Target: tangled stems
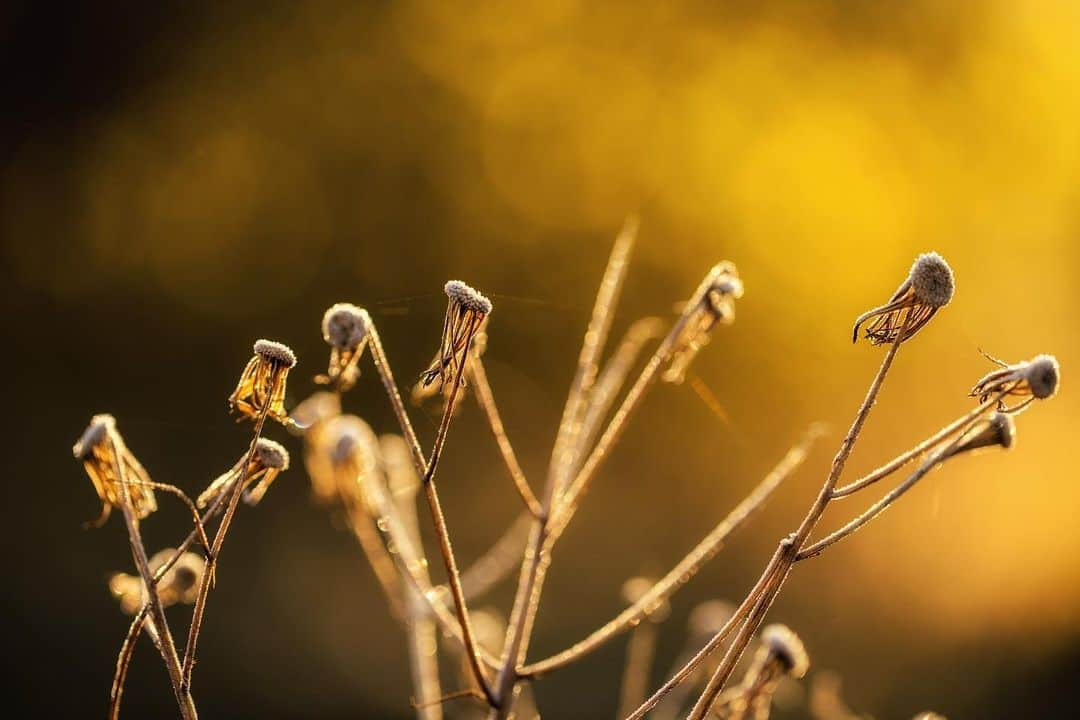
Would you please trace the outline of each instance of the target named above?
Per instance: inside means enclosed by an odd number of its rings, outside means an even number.
[[[131,506],[124,462],[117,462],[117,470],[120,482],[121,506],[129,536],[133,557],[140,576],[147,590],[148,598],[147,603],[152,621],[157,631],[159,649],[169,673],[175,697],[184,720],[196,720],[198,716],[188,685],[185,681],[174,641],[156,588],[157,580],[151,571],[139,528],[139,522]],[[122,457],[121,442],[115,433],[110,433],[109,437],[116,458]],[[129,636],[133,633],[129,629]]]

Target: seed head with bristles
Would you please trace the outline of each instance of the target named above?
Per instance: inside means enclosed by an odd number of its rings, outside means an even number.
[[[702,348],[709,342],[711,333],[717,325],[731,325],[735,318],[735,301],[743,296],[744,287],[734,263],[725,261],[715,265],[685,306],[680,320],[684,327],[673,343],[669,364],[662,376],[663,381],[677,384],[683,381],[690,364]]]
[[[230,492],[234,483],[241,482],[244,489],[243,499],[250,505],[257,504],[278,475],[289,468],[290,458],[285,448],[277,442],[261,437],[256,442],[255,451],[249,464],[246,453],[227,471],[213,481],[197,499],[196,504],[201,508],[213,503],[222,493]]]
[[[331,350],[328,369],[325,375],[316,376],[316,383],[332,385],[339,393],[353,388],[359,376],[359,362],[369,341],[370,317],[366,310],[350,303],[337,303],[326,310],[322,322],[322,332],[324,340],[330,345]]]
[[[987,418],[976,424],[957,441],[954,449],[949,452],[947,457],[984,448],[997,447],[1009,449],[1014,445],[1016,432],[1015,423],[1012,415],[1004,412],[995,412]]]
[[[853,332],[853,342],[857,341],[861,326],[866,322],[865,335],[874,345],[903,342],[914,336],[939,310],[950,302],[955,290],[955,280],[951,269],[946,261],[936,252],[921,254],[913,264],[908,276],[887,303],[863,314],[856,321]]]
[[[463,385],[463,378],[459,378],[464,367],[474,337],[492,310],[492,303],[483,294],[460,280],[450,280],[444,287],[448,302],[440,345],[435,361],[421,376],[421,386],[426,387],[438,381],[440,387],[451,387],[460,380]]]
[[[977,382],[970,392],[970,396],[979,398],[979,402],[984,402],[992,396],[999,395],[1003,396],[998,408],[1005,412],[1016,412],[1024,408],[1035,399],[1047,399],[1056,394],[1060,375],[1060,368],[1057,360],[1053,355],[1041,354],[1028,361],[1023,361],[1010,365],[989,355],[985,355],[1000,368],[987,374]],[[1014,396],[1028,398],[1016,406],[1006,407],[1004,403],[1004,396]]]
[[[801,639],[791,630],[787,626],[779,624],[773,624],[764,628],[761,634],[761,642],[770,654],[780,662],[790,676],[800,678],[804,676],[809,668],[809,659]]]
[[[241,419],[257,419],[264,410],[267,416],[288,426],[291,422],[284,406],[284,400],[288,371],[296,365],[296,357],[292,350],[283,344],[277,342],[260,339],[254,345],[254,355],[243,370],[236,388],[228,399],[230,409],[241,414]]]

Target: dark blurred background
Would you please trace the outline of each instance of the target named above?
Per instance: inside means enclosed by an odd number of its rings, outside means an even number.
[[[88,480],[68,450],[94,412],[110,412],[151,475],[195,494],[242,453],[249,429],[230,420],[224,404],[257,336],[285,341],[301,358],[289,384],[289,404],[305,397],[326,359],[317,324],[327,304],[349,300],[370,308],[403,384],[424,368],[439,340],[446,278],[462,277],[494,299],[487,366],[511,436],[533,481],[539,484],[596,286],[614,235],[627,213],[638,212],[643,225],[614,336],[643,314],[669,315],[716,260],[735,260],[748,287],[735,326],[718,334],[692,369],[723,409],[719,415],[689,385],[660,387],[640,412],[556,554],[531,658],[559,651],[617,612],[624,578],[669,567],[745,493],[814,419],[835,430],[762,515],[675,598],[659,649],[657,684],[682,646],[689,609],[708,598],[740,599],[779,539],[802,515],[881,355],[849,340],[851,319],[892,292],[917,252],[939,249],[957,272],[957,299],[901,355],[849,470],[853,478],[967,410],[966,388],[988,369],[976,348],[1013,360],[1053,351],[1068,374],[1080,355],[1080,132],[1078,6],[1061,2],[680,2],[637,5],[569,0],[458,5],[429,0],[388,3],[139,3],[109,1],[87,4],[6,2],[0,10],[4,111],[0,116],[0,280],[5,338],[7,554],[7,709],[22,717],[101,717],[126,622],[104,584],[109,572],[131,568],[120,519],[95,532],[80,529],[99,509]],[[772,616],[804,637],[815,669],[839,672],[852,707],[879,718],[906,718],[930,708],[955,718],[1071,717],[1080,667],[1080,586],[1077,473],[1072,455],[1080,413],[1068,376],[1059,397],[1022,416],[1015,451],[954,462],[855,539],[795,572]],[[312,503],[298,462],[255,511],[243,511],[229,538],[207,616],[194,688],[204,718],[409,718],[405,645],[354,542]],[[500,535],[519,507],[480,414],[469,404],[453,428],[440,477],[449,525],[466,564]],[[625,640],[536,685],[545,718],[612,716]],[[127,686],[125,718],[173,716],[166,675],[149,643],[141,641]],[[369,371],[347,402],[381,433],[394,430],[385,400]],[[185,534],[185,511],[167,499],[143,527],[152,551]],[[436,418],[418,409],[414,420],[429,443]],[[511,582],[487,601],[506,611]]]

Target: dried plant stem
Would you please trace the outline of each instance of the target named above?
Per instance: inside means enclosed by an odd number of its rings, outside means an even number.
[[[146,621],[146,614],[139,612],[133,619],[120,650],[117,661],[114,679],[111,689],[108,716],[109,720],[118,720],[120,707],[125,681],[138,638]]]
[[[645,698],[649,682],[649,676],[654,659],[657,637],[657,624],[647,621],[639,624],[630,635],[620,692],[620,698],[616,717],[621,718],[640,705]]]
[[[700,650],[662,686],[629,716],[625,720],[640,720],[673,690],[693,675],[694,673],[724,641],[735,628],[751,611],[762,593],[772,581],[786,547],[782,542],[768,564],[765,571],[740,605],[726,622]]]
[[[490,386],[482,358],[475,351],[467,362],[477,401],[484,412],[497,443],[502,456],[516,488],[531,515],[539,519],[543,514],[543,508],[533,492],[518,461],[516,454],[507,435]]]
[[[384,593],[393,616],[400,621],[405,621],[408,616],[402,601],[402,589],[394,562],[372,524],[372,519],[358,502],[346,502],[346,511],[350,527],[370,565]]]
[[[736,664],[755,633],[789,573],[796,556],[817,524],[832,498],[832,493],[858,438],[902,343],[898,341],[891,343],[850,428],[833,460],[829,473],[818,495],[798,529],[790,538],[781,543],[780,566],[775,573],[768,567],[763,575],[772,577],[729,648],[719,666],[710,679],[687,720],[704,720],[718,695],[724,688]],[[903,337],[910,319],[906,316],[899,335]]]
[[[640,598],[616,617],[570,648],[545,659],[518,669],[519,677],[535,677],[552,671],[579,660],[642,620],[651,608],[670,597],[699,571],[701,567],[717,553],[730,535],[744,524],[756,510],[760,508],[785,478],[802,464],[812,444],[821,433],[819,426],[812,426],[801,441],[790,449],[781,460],[752,491],[681,560]]]
[[[139,521],[132,509],[123,459],[122,442],[115,433],[110,433],[110,439],[114,455],[117,459],[117,470],[121,493],[121,507],[127,528],[133,556],[138,572],[147,591],[150,614],[159,638],[158,646],[169,673],[175,697],[184,720],[195,720],[198,716],[193,699],[187,686],[183,681],[182,671],[174,640],[165,615],[163,606],[157,593],[156,581],[149,567],[149,563],[139,527]]]
[[[258,416],[248,451],[230,490],[228,503],[221,521],[216,531],[205,571],[201,579],[189,629],[188,641],[184,652],[183,675],[184,688],[190,687],[192,673],[195,661],[196,649],[210,587],[216,572],[216,567],[225,538],[239,503],[248,469],[253,459],[270,407],[270,403],[265,403]],[[268,397],[273,397],[280,379],[276,374]]]
[[[461,580],[434,477],[452,418],[454,404],[464,378],[464,366],[471,350],[472,337],[470,333],[453,376],[453,383],[433,447],[427,469],[423,475],[422,481],[448,577],[448,581],[462,633],[463,643],[477,683],[491,706],[496,706],[498,702],[484,672],[471,624]]]
[[[366,335],[370,338],[370,349],[373,362],[379,375],[402,433],[405,440],[418,475],[423,476],[427,473],[428,464],[399,392],[378,331],[374,323],[368,319],[365,328]]]
[[[504,532],[502,536],[481,556],[462,572],[462,584],[467,600],[473,600],[482,596],[519,566],[528,540],[530,529],[536,517],[527,512],[522,512]]]
[[[1003,394],[996,398],[982,403],[972,410],[944,427],[936,433],[900,455],[858,480],[843,486],[835,488],[832,493],[833,499],[849,496],[867,487],[888,476],[904,465],[951,436],[960,434],[975,420],[991,408]]]

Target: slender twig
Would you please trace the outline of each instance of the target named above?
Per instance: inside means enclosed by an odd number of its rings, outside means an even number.
[[[258,415],[249,449],[230,490],[228,503],[221,521],[216,531],[206,569],[201,579],[189,629],[188,641],[184,652],[183,679],[185,688],[190,687],[191,676],[195,661],[196,649],[211,583],[215,575],[216,567],[225,538],[239,503],[248,469],[253,460],[271,403],[266,402]],[[268,397],[273,397],[281,376],[275,372]]]
[[[765,574],[775,578],[761,595],[689,715],[687,720],[704,720],[718,695],[722,691],[738,660],[742,655],[783,584],[794,560],[824,512],[832,498],[832,493],[858,438],[902,342],[898,340],[891,343],[848,432],[834,458],[828,475],[818,495],[796,532],[791,536],[788,548],[781,556],[781,566],[775,576],[768,567]],[[899,336],[904,337],[910,317],[905,316]]]
[[[506,720],[512,710],[514,689],[517,682],[516,668],[525,659],[539,603],[539,596],[549,559],[546,549],[554,501],[569,474],[566,470],[575,462],[568,450],[574,446],[573,439],[584,405],[584,398],[595,378],[597,357],[603,346],[614,314],[615,300],[621,288],[638,223],[631,218],[617,238],[604,273],[579,355],[577,370],[569,392],[553,448],[541,503],[544,515],[533,523],[520,573],[502,653],[502,665],[495,682],[495,695],[502,705],[489,712],[489,720]]]
[[[642,622],[632,632],[627,647],[627,652],[620,692],[620,698],[616,717],[621,718],[640,705],[646,695],[656,647],[657,635],[657,625],[652,622]]]
[[[533,677],[550,672],[580,659],[639,622],[646,616],[648,609],[669,598],[695,575],[720,549],[729,536],[746,522],[754,512],[762,506],[785,478],[801,465],[810,447],[822,431],[815,425],[808,430],[804,438],[787,452],[783,458],[750,493],[681,560],[645,594],[616,617],[570,648],[545,659],[518,669],[519,677]]]
[[[673,690],[693,675],[694,673],[723,642],[732,631],[750,612],[761,594],[772,580],[775,572],[778,568],[786,546],[782,543],[772,557],[763,574],[734,613],[703,647],[664,684],[625,720],[640,720]]]
[[[132,509],[123,459],[122,442],[114,431],[109,436],[115,458],[121,494],[121,507],[127,528],[134,560],[142,581],[147,590],[151,617],[159,638],[158,646],[169,673],[175,695],[182,717],[186,720],[196,720],[197,712],[193,699],[183,679],[182,671],[174,640],[165,615],[163,606],[157,592],[156,581],[149,567],[149,563],[139,527],[139,521]]]
[[[180,499],[188,508],[192,515],[195,528],[195,532],[206,553],[210,552],[211,546],[210,542],[205,533],[204,526],[200,518],[198,510],[194,502],[181,490],[177,487],[169,484],[151,481],[128,480],[126,484],[147,487],[172,494]]]
[[[477,690],[472,688],[468,688],[448,693],[429,701],[419,702],[414,699],[411,704],[414,709],[425,709],[440,705],[450,701],[462,699],[475,699],[485,701],[485,696]]]
[[[375,323],[366,316],[367,320],[365,331],[370,340],[369,346],[373,362],[379,375],[389,400],[396,419],[402,432],[418,475],[423,476],[427,474],[427,462],[415,431],[410,420],[396,383]]]
[[[370,565],[387,600],[391,613],[396,619],[404,621],[408,616],[403,605],[401,584],[393,561],[372,523],[372,519],[365,511],[361,503],[347,501],[345,509],[350,527]]]
[[[126,677],[136,645],[137,640],[146,621],[146,614],[138,613],[133,619],[120,650],[117,661],[113,684],[111,688],[109,709],[108,716],[109,720],[118,720],[120,707]]]
[[[497,443],[501,454],[519,495],[532,515],[539,519],[543,513],[543,508],[533,492],[518,461],[516,454],[506,432],[488,380],[483,361],[478,353],[473,352],[467,365],[477,401],[484,412]]]
[[[999,400],[995,399],[982,403],[969,412],[950,423],[933,435],[922,441],[912,448],[858,480],[843,486],[835,488],[832,492],[833,499],[849,496],[867,487],[888,476],[904,465],[951,436],[962,433],[966,427]]]
[[[498,705],[498,700],[491,688],[480,660],[478,646],[475,640],[455,556],[437,490],[435,474],[453,414],[453,407],[464,377],[464,366],[471,350],[472,336],[470,332],[453,375],[452,385],[430,457],[427,469],[423,476],[422,481],[445,566],[457,616],[462,632],[462,639],[477,682],[492,708]]]

